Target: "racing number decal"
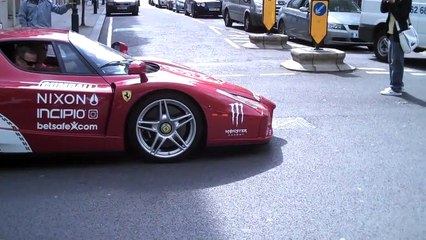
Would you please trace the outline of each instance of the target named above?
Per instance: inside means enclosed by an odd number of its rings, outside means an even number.
[[[19,131],[18,127],[6,117],[0,113],[0,152],[11,153],[21,153],[32,152],[32,150],[28,143],[24,137]]]

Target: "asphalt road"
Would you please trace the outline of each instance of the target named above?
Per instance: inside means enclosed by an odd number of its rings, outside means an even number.
[[[157,9],[142,2],[140,16],[116,16],[106,19],[101,36],[101,42],[123,41],[129,44],[131,55],[155,56],[187,65],[222,79],[254,90],[278,103],[274,118],[274,138],[269,145],[254,147],[231,147],[207,149],[186,162],[171,164],[143,164],[133,157],[123,154],[46,155],[30,157],[8,157],[0,167],[0,239],[423,239],[426,234],[426,146],[426,63],[424,54],[414,54],[407,56],[405,79],[407,93],[400,97],[386,97],[378,94],[388,83],[387,65],[376,61],[366,48],[342,48],[347,54],[345,61],[358,69],[350,73],[324,73],[320,74],[290,71],[280,66],[281,62],[291,59],[289,50],[246,49],[242,46],[249,38],[240,25],[225,29],[222,19],[210,18],[195,19],[163,9]],[[289,42],[291,47],[305,47],[299,42]]]

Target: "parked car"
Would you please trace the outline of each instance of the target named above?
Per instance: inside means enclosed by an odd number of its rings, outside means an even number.
[[[376,58],[380,61],[386,62],[388,59],[388,40],[386,34],[387,28],[386,23],[387,13],[380,13],[380,0],[364,0],[361,13],[359,33],[360,38],[367,42],[372,43],[368,46],[374,51]],[[421,52],[426,50],[426,1],[422,0],[412,0],[412,9],[410,15],[410,22],[416,30],[418,34],[419,42],[418,46],[415,50],[415,52]]]
[[[358,31],[361,11],[358,5],[351,0],[329,0],[328,27],[326,36],[324,40],[324,45],[366,45],[367,43],[360,39],[358,35]],[[311,0],[290,0],[287,5],[280,9],[278,16],[277,27],[279,33],[289,35],[287,36],[312,42],[309,29],[310,27],[310,4]]]
[[[231,27],[234,22],[240,23],[244,23],[244,29],[246,32],[250,32],[256,29],[261,28],[265,28],[263,22],[263,0],[223,0],[222,7],[222,14],[224,21],[226,27]],[[280,8],[286,4],[286,0],[276,0],[276,9],[275,13],[277,14]]]
[[[111,16],[111,13],[132,13],[132,15],[138,15],[139,11],[139,4],[140,6],[139,0],[107,0],[106,3],[106,16]]]
[[[149,4],[154,6],[158,8],[167,7],[168,5],[168,0],[148,0],[150,1]]]
[[[185,15],[189,16],[190,15],[195,18],[202,15],[212,15],[218,17],[221,13],[222,1],[220,0],[185,0],[184,7],[184,11]]]
[[[111,48],[71,31],[50,29],[21,28],[17,29],[0,30],[0,64],[3,68],[0,72],[0,153],[37,153],[60,152],[123,151],[130,149],[139,154],[142,159],[163,162],[181,160],[204,145],[262,144],[270,141],[273,135],[272,120],[275,103],[246,89],[209,76],[184,66],[164,60],[153,60],[148,58],[132,57],[126,54],[127,45],[117,42],[113,43]],[[17,64],[16,49],[24,44],[31,46],[44,46],[44,54],[34,59],[44,59],[43,64],[39,65],[25,55],[19,56],[26,68]]]
[[[184,11],[185,1],[186,0],[173,0],[173,5],[172,10],[178,13],[182,11]]]

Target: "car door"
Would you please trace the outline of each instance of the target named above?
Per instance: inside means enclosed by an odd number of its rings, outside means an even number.
[[[244,14],[246,10],[250,10],[250,8],[251,2],[254,0],[239,0],[239,3],[236,10],[237,12],[236,17],[236,21],[241,22],[241,24],[244,20]]]
[[[285,19],[284,19],[286,31],[287,35],[294,37],[296,37],[297,31],[297,20],[299,9],[302,5],[304,1],[305,0],[291,0],[285,10]]]
[[[310,0],[305,0],[302,4],[301,8],[299,8],[299,12],[297,14],[296,20],[297,30],[297,34],[296,34],[298,38],[308,41],[311,41],[312,39],[310,35],[310,20],[311,16],[310,9]]]
[[[12,61],[3,59],[5,69],[0,76],[0,112],[3,122],[10,122],[9,129],[17,129],[27,143],[32,152],[48,151],[53,148],[57,151],[71,151],[82,149],[90,137],[101,136],[105,134],[112,98],[112,88],[68,42],[41,42],[46,45],[47,56],[43,66],[38,69],[21,69]],[[24,44],[31,44],[35,42],[27,41]],[[8,43],[15,45],[20,43]],[[25,146],[22,142],[20,146]]]
[[[413,0],[412,5],[412,7],[410,15],[410,19],[419,36],[419,47],[426,48],[426,2],[422,1],[415,1]]]

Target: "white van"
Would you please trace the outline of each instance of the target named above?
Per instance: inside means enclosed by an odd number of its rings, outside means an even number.
[[[387,61],[388,49],[388,44],[386,34],[386,23],[387,13],[380,13],[380,5],[382,0],[363,0],[362,2],[360,23],[359,30],[359,37],[363,40],[370,43],[370,47],[374,50],[375,55],[379,61]],[[426,50],[426,0],[412,0],[412,7],[410,15],[410,19],[412,24],[419,34],[419,47],[414,51],[418,52]]]

